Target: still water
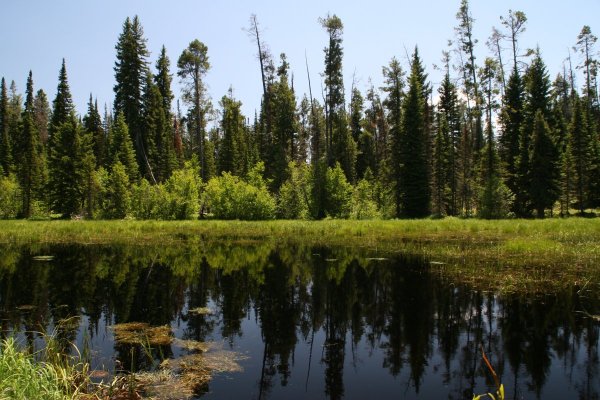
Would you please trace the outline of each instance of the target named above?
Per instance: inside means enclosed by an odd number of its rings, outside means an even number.
[[[480,356],[483,346],[506,389],[508,399],[600,399],[599,331],[600,295],[590,284],[544,295],[504,295],[480,292],[444,277],[438,266],[420,258],[391,253],[373,253],[354,249],[293,246],[280,248],[268,243],[207,243],[175,247],[48,246],[0,248],[0,313],[2,336],[14,335],[35,348],[42,345],[41,332],[51,333],[84,349],[94,369],[110,372],[154,370],[163,359],[177,359],[195,351],[173,344],[152,347],[115,342],[113,325],[131,322],[145,322],[152,326],[168,326],[174,340],[205,342],[235,355],[240,368],[214,374],[211,381],[196,388],[194,397],[206,399],[399,399],[471,399],[473,394],[494,391],[494,384]]]

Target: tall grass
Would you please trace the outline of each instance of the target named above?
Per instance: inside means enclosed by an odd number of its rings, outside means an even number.
[[[2,341],[0,359],[0,399],[31,400],[54,400],[75,399],[79,389],[74,385],[80,373],[75,371],[75,367],[48,361],[37,362],[34,356],[21,350],[13,338]]]

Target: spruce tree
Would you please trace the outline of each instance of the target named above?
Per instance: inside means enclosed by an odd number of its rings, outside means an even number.
[[[15,81],[13,80],[10,85],[8,99],[7,112],[5,122],[8,130],[9,146],[12,150],[8,157],[12,160],[12,165],[13,167],[12,172],[17,172],[17,168],[18,166],[16,160],[20,157],[19,148],[19,143],[21,136],[23,108],[23,96],[18,92]]]
[[[447,67],[444,79],[438,91],[440,98],[438,105],[439,114],[438,118],[445,121],[447,131],[444,134],[447,145],[445,157],[447,161],[446,180],[449,193],[447,203],[447,214],[452,216],[459,215],[459,205],[458,207],[459,193],[460,163],[461,163],[460,150],[461,135],[462,131],[461,126],[461,115],[457,89],[450,77],[449,67]]]
[[[44,91],[41,89],[37,91],[34,101],[34,110],[36,126],[38,130],[40,138],[41,143],[44,148],[47,144],[49,139],[49,124],[50,118],[52,113],[49,104],[48,99]]]
[[[56,96],[53,102],[53,108],[50,128],[51,134],[58,130],[62,124],[68,121],[74,109],[73,101],[68,82],[65,59],[63,59],[59,75],[59,83],[58,83]]]
[[[572,178],[576,204],[580,214],[584,213],[585,209],[588,205],[587,196],[587,190],[589,186],[590,166],[590,156],[591,148],[590,137],[583,104],[579,97],[576,97],[573,115],[569,128],[569,138],[568,142],[569,150],[569,158],[573,166],[572,170],[573,174]]]
[[[525,94],[523,110],[523,121],[520,128],[519,149],[519,154],[517,162],[517,170],[515,196],[515,204],[514,209],[517,216],[523,217],[530,216],[532,211],[532,205],[529,188],[531,184],[531,165],[530,167],[531,156],[532,138],[535,125],[535,116],[539,110],[545,121],[550,121],[550,100],[549,95],[550,87],[550,83],[546,67],[542,59],[538,49],[532,62],[528,69],[524,79],[525,85]]]
[[[164,44],[161,49],[161,52],[155,66],[157,72],[154,77],[154,81],[161,95],[165,116],[170,122],[172,114],[171,106],[174,96],[171,88],[172,76],[170,73],[170,60],[166,53],[166,49]]]
[[[244,165],[245,141],[245,130],[244,117],[241,112],[241,102],[234,99],[230,90],[229,96],[223,96],[220,103],[223,110],[222,115],[221,127],[222,131],[222,140],[220,145],[218,163],[220,173],[225,172],[229,172],[233,175],[244,176],[248,169],[248,165]]]
[[[453,153],[449,151],[450,145],[450,130],[444,113],[438,113],[438,129],[434,140],[433,157],[432,182],[433,194],[432,199],[434,214],[439,217],[447,214],[449,203],[448,195],[450,191],[450,186],[448,180],[449,175],[448,172],[451,168],[451,164],[448,156]]]
[[[32,214],[32,207],[35,200],[39,198],[40,192],[43,184],[42,167],[42,149],[35,123],[33,83],[32,74],[30,70],[27,82],[26,89],[26,97],[24,109],[21,118],[22,119],[20,136],[15,140],[15,163],[17,167],[18,178],[22,189],[22,208],[21,215],[25,218],[29,218]]]
[[[272,187],[277,192],[281,186],[288,178],[288,162],[296,159],[297,147],[297,140],[296,136],[299,129],[296,111],[296,100],[294,92],[290,85],[288,75],[289,65],[286,60],[285,54],[281,54],[281,64],[277,72],[279,79],[273,86],[272,97],[273,108],[272,109],[274,119],[273,132],[272,161],[272,165],[265,165],[267,177],[273,179]]]
[[[10,136],[9,123],[9,101],[5,79],[3,76],[0,86],[0,167],[4,175],[8,176],[13,169],[12,154],[12,141]]]
[[[514,193],[520,190],[518,180],[519,172],[518,165],[521,130],[523,122],[523,113],[524,87],[518,69],[513,69],[506,88],[503,100],[503,106],[500,112],[499,119],[501,130],[499,137],[499,153],[505,175],[505,181],[508,188]],[[515,213],[519,213],[520,209],[516,206],[512,208]]]
[[[106,133],[103,126],[102,119],[99,112],[97,101],[94,101],[91,94],[90,95],[87,114],[83,118],[83,126],[86,132],[91,135],[93,152],[97,166],[107,166],[107,140]]]
[[[430,187],[428,161],[426,157],[426,146],[427,140],[425,132],[425,120],[423,90],[420,80],[419,72],[422,67],[418,62],[416,49],[412,59],[411,72],[409,79],[409,88],[402,106],[402,121],[398,149],[400,153],[398,158],[399,168],[399,174],[395,176],[397,207],[400,216],[408,218],[421,218],[430,214]]]
[[[139,178],[139,172],[132,143],[127,124],[123,113],[119,113],[113,124],[109,138],[109,165],[113,166],[118,162],[122,165],[129,179],[133,182]]]
[[[539,109],[536,113],[532,141],[532,147],[530,164],[531,172],[531,185],[529,189],[529,193],[533,207],[536,211],[538,217],[543,218],[545,209],[551,209],[558,198],[559,194],[559,180],[560,176],[559,161],[559,155],[555,144],[551,137],[551,131],[543,116],[542,111]]]
[[[116,84],[114,88],[115,95],[114,104],[114,114],[123,114],[135,151],[135,155],[141,174],[145,177],[148,172],[147,168],[148,164],[146,150],[144,146],[143,115],[143,91],[149,71],[147,58],[149,54],[143,32],[138,16],[134,16],[133,20],[127,18],[123,25],[123,30],[119,37],[116,47],[117,53],[117,59],[114,66]]]
[[[403,136],[402,102],[404,94],[403,91],[404,84],[403,79],[404,74],[397,59],[393,58],[390,62],[388,67],[383,67],[383,73],[385,81],[385,86],[381,89],[388,94],[383,104],[387,111],[387,118],[391,140],[391,156],[389,161],[392,167],[392,179],[396,184],[395,199],[396,213],[399,217],[402,213],[402,202],[403,193],[402,188],[398,183],[402,181],[403,167],[403,146],[406,144]]]
[[[83,165],[84,153],[83,131],[73,111],[68,120],[59,126],[55,126],[51,141],[49,157],[49,180],[47,186],[49,204],[52,210],[61,214],[63,218],[82,212],[84,177]]]
[[[158,87],[149,77],[148,79],[144,95],[144,102],[143,117],[146,147],[149,164],[147,170],[153,182],[162,182],[168,179],[176,165],[174,155],[170,124],[165,112],[162,96]]]

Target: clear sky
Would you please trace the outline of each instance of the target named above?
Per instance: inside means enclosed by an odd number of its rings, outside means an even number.
[[[320,94],[320,74],[323,70],[323,49],[327,43],[327,36],[317,20],[329,13],[339,15],[344,25],[344,76],[348,94],[354,74],[361,90],[366,90],[370,77],[376,87],[381,85],[381,69],[394,55],[407,67],[406,54],[417,45],[435,88],[441,74],[433,69],[433,64],[439,64],[442,50],[447,50],[447,40],[453,39],[459,0],[429,0],[425,1],[385,0],[356,1],[352,0],[278,0],[253,1],[235,0],[180,0],[171,2],[155,0],[54,0],[3,1],[0,25],[0,76],[16,81],[19,91],[23,94],[28,70],[33,70],[35,91],[42,87],[52,101],[56,93],[58,74],[62,58],[66,58],[69,81],[78,113],[85,114],[88,96],[91,92],[101,107],[106,103],[112,107],[114,78],[115,46],[126,17],[138,15],[144,30],[153,66],[163,43],[171,60],[172,73],[176,74],[176,60],[191,40],[198,39],[206,44],[212,68],[206,77],[209,93],[215,103],[233,86],[235,96],[244,103],[243,110],[251,118],[259,104],[262,90],[255,45],[241,28],[248,27],[249,16],[254,13],[264,29],[263,38],[278,62],[280,52],[286,52],[293,73],[296,91],[299,97],[308,90],[304,57],[308,57],[314,93]],[[471,10],[475,20],[474,35],[479,41],[476,48],[479,64],[490,53],[485,44],[493,26],[500,28],[499,16],[507,14],[509,9],[525,11],[528,19],[527,28],[520,41],[521,49],[539,46],[552,78],[562,69],[563,62],[583,25],[590,25],[593,33],[600,34],[600,0],[470,0]],[[174,91],[179,92],[179,80],[174,74]],[[511,60],[508,49],[504,55],[506,61]],[[574,56],[574,63],[580,63],[580,57]]]

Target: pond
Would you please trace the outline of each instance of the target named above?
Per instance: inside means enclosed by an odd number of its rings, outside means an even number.
[[[474,393],[494,392],[494,384],[480,354],[483,347],[511,399],[600,398],[599,324],[600,294],[585,285],[542,295],[484,293],[445,277],[437,263],[405,254],[375,252],[357,249],[298,246],[277,247],[267,242],[221,243],[171,246],[128,246],[64,245],[0,248],[0,324],[3,338],[12,335],[36,349],[43,345],[42,332],[56,336],[70,350],[69,341],[82,350],[100,379],[109,379],[114,373],[160,371],[166,364],[181,366],[201,354],[205,361],[201,371],[211,379],[192,376],[174,383],[189,386],[179,394],[173,387],[155,395],[165,398],[242,399],[357,399],[426,398],[471,399]],[[156,342],[144,329],[151,327],[163,335]],[[125,340],[120,327],[135,336]],[[174,376],[186,375],[181,367]]]

